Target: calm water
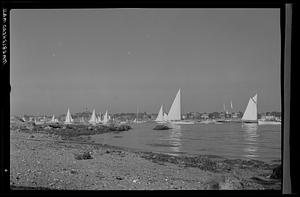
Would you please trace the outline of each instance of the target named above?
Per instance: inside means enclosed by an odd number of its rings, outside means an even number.
[[[173,125],[173,129],[167,130],[152,130],[158,124],[149,122],[150,123],[146,123],[131,125],[133,129],[125,132],[117,133],[119,134],[110,133],[92,136],[92,138],[95,142],[100,143],[136,149],[148,151],[159,152],[178,155],[179,154],[193,154],[197,155],[202,154],[223,156],[227,158],[254,159],[270,162],[271,161],[281,159],[281,125],[243,125],[239,123],[211,124],[177,125]]]

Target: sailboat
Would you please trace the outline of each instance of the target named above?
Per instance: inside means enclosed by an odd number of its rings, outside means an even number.
[[[164,119],[168,116],[164,113],[163,112],[163,105],[161,105],[161,107],[157,117],[155,121],[159,123],[165,123],[166,121],[166,119]]]
[[[95,125],[97,122],[97,118],[95,113],[95,109],[94,109],[91,117],[89,121],[89,123]]]
[[[137,106],[136,118],[132,121],[135,123],[138,123],[138,115],[139,111]]]
[[[96,117],[97,120],[97,123],[102,123],[101,116],[101,112],[100,114],[97,119]]]
[[[55,123],[59,121],[56,119],[54,114],[53,113],[52,120],[51,118],[50,123]]]
[[[66,124],[72,124],[74,122],[70,113],[69,108],[68,109],[67,114],[65,120],[64,124],[65,123]]]
[[[136,117],[133,122],[136,123],[143,123],[146,122],[141,120],[140,122],[138,118],[139,110],[137,106],[137,110]]]
[[[106,113],[104,115],[102,123],[105,124],[107,124],[109,120],[108,112],[106,109]]]
[[[233,118],[228,118],[227,115],[232,114],[233,110],[233,106],[232,101],[231,99],[230,104],[231,112],[227,111],[229,110],[227,108],[226,110],[225,103],[223,103],[224,114],[224,118],[219,119],[214,122],[217,124],[227,123],[236,122],[241,122],[239,121],[231,119]]]
[[[50,122],[54,123],[55,121],[55,116],[53,114],[51,121]]]
[[[258,123],[257,114],[257,93],[254,97],[250,97],[248,104],[241,120],[242,120],[243,123],[256,123],[256,124]]]
[[[168,116],[167,113],[163,113],[165,114],[163,116],[165,121],[166,121]]]
[[[181,120],[181,96],[180,92],[181,90],[179,89],[175,98],[172,104],[168,114],[167,116],[167,120],[169,123],[176,124],[193,124],[196,122],[192,121],[187,121]]]

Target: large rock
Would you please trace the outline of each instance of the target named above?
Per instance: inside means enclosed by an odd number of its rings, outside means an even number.
[[[49,124],[50,127],[55,128],[61,128],[62,126],[58,124]]]
[[[171,129],[171,128],[165,125],[158,125],[154,127],[153,130],[167,130]]]
[[[274,168],[272,173],[270,177],[270,178],[275,179],[281,179],[282,177],[282,165],[277,166],[276,168]]]

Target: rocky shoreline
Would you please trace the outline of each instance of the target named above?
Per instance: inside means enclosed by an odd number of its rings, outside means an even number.
[[[280,161],[269,164],[260,161],[252,160],[248,161],[236,159],[228,159],[216,156],[204,155],[195,156],[191,157],[187,156],[176,156],[150,152],[145,152],[95,143],[91,142],[88,135],[68,135],[69,132],[48,132],[52,129],[34,129],[34,128],[22,130],[16,123],[11,124],[10,139],[10,180],[11,190],[30,190],[34,189],[41,190],[281,190],[281,179],[271,178],[272,172],[280,163]]]

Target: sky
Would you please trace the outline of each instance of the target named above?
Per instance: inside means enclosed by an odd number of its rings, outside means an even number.
[[[168,9],[116,8],[112,9],[15,9],[11,11],[10,26],[10,49],[11,115],[38,114],[63,114],[70,108],[71,114],[94,109],[98,112],[104,112],[107,108],[113,113],[137,112],[137,107],[140,112],[157,113],[163,103],[167,113],[179,88],[181,89],[182,112],[206,112],[223,111],[223,103],[228,109],[232,100],[234,111],[244,111],[251,96],[258,94],[258,112],[281,111],[280,102],[280,10],[276,9]]]

